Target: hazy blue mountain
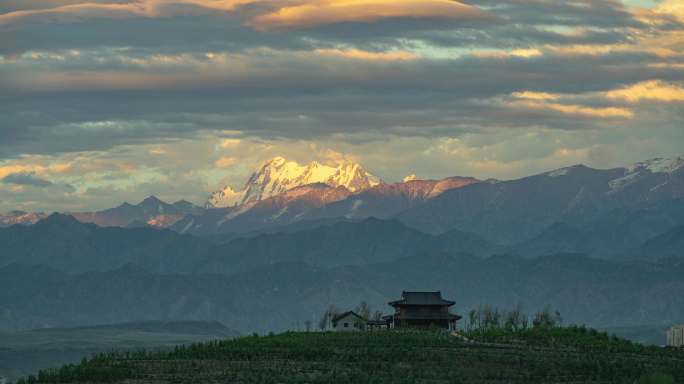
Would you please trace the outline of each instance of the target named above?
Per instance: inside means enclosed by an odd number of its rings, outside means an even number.
[[[674,228],[645,242],[644,244],[631,252],[631,254],[635,257],[647,259],[656,259],[675,258],[684,259],[684,225]]]
[[[431,253],[382,263],[328,268],[315,267],[299,262],[285,262],[262,266],[236,275],[162,275],[151,273],[131,265],[107,272],[93,272],[71,275],[38,267],[8,266],[0,269],[0,329],[32,328],[38,326],[64,326],[162,319],[167,320],[217,320],[240,332],[265,331],[302,328],[305,320],[316,320],[328,305],[333,304],[343,309],[353,308],[360,300],[368,300],[374,308],[389,311],[386,302],[397,297],[402,290],[443,290],[444,296],[456,300],[455,312],[463,313],[483,303],[508,308],[521,304],[528,312],[548,306],[558,309],[566,322],[608,327],[675,323],[684,318],[684,262],[673,260],[656,263],[636,261],[615,261],[591,259],[573,253],[533,259],[499,256],[485,259],[464,255],[447,255]],[[34,285],[29,289],[6,292],[15,280],[30,282],[19,286]]]
[[[393,220],[368,219],[358,222],[317,222],[311,228],[304,226],[295,231],[255,235],[227,239],[223,243],[213,238],[200,238],[147,227],[133,228],[103,227],[82,223],[68,215],[54,214],[32,226],[16,226],[0,230],[0,245],[5,251],[0,256],[0,266],[12,263],[42,265],[72,273],[110,270],[132,263],[151,272],[172,273],[207,272],[232,274],[262,265],[286,261],[299,261],[322,267],[376,263],[433,251],[452,252],[465,252],[484,257],[499,252],[500,248],[474,235],[455,231],[438,236],[427,235]]]
[[[532,239],[516,244],[508,251],[526,257],[535,257],[564,252],[580,253],[605,258],[638,257],[648,258],[648,247],[644,246],[642,256],[634,249],[641,248],[645,242],[684,224],[684,199],[674,199],[645,203],[632,207],[615,209],[606,213],[594,220],[581,224],[554,223]],[[670,253],[678,249],[681,254],[684,249],[683,243],[669,242]]]
[[[167,272],[190,269],[196,262],[195,258],[202,254],[212,244],[200,239],[166,230],[147,228],[130,229],[115,227],[104,228],[91,224],[81,223],[70,215],[54,214],[32,226],[14,226],[0,230],[0,265],[15,263],[43,265],[70,272],[99,271],[117,268],[127,263],[135,263],[152,271]]]
[[[201,272],[234,273],[251,269],[258,266],[288,261],[304,262],[313,266],[326,267],[369,264],[400,259],[404,257],[419,255],[428,252],[465,252],[481,257],[489,256],[500,251],[500,247],[487,242],[476,235],[455,231],[438,236],[429,235],[407,227],[395,220],[383,220],[370,218],[357,222],[340,222],[290,233],[276,233],[236,239],[224,245],[213,248],[201,262],[197,270]]]

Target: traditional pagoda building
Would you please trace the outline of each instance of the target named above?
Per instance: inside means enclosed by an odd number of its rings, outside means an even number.
[[[395,314],[383,317],[388,323],[390,327],[399,328],[421,328],[436,327],[451,330],[455,330],[457,321],[462,317],[449,312],[449,308],[455,304],[455,302],[443,299],[440,291],[432,292],[415,292],[403,291],[401,299],[387,303],[395,309]]]

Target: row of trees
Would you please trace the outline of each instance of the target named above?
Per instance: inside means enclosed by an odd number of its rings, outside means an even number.
[[[524,330],[533,327],[551,328],[562,325],[562,318],[559,311],[552,311],[549,307],[537,312],[532,316],[528,316],[523,310],[520,304],[517,307],[511,310],[500,309],[496,307],[486,306],[481,306],[469,312],[466,323],[466,331],[497,329],[504,329],[514,331]]]

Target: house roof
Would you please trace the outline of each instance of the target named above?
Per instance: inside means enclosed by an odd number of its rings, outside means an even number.
[[[455,304],[455,302],[443,299],[441,295],[441,291],[426,291],[422,292],[418,291],[402,291],[402,298],[399,300],[389,302],[389,305],[393,306],[412,305],[428,305],[447,306],[451,306]]]
[[[359,315],[353,311],[348,311],[337,315],[332,318],[332,322],[335,323],[336,323],[341,319],[349,315],[351,315],[363,321],[365,320]]]

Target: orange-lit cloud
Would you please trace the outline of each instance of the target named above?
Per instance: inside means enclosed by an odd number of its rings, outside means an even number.
[[[76,2],[58,2],[52,7],[32,9],[20,9],[0,15],[0,25],[42,16],[50,21],[73,22],[89,18],[148,17],[169,16],[168,6],[177,4],[194,6],[211,10],[227,12],[235,12],[240,6],[252,4],[263,4],[264,12],[254,15],[248,23],[259,29],[267,29],[275,27],[308,27],[343,22],[368,22],[392,17],[433,18],[451,20],[483,19],[489,17],[486,12],[475,7],[451,0],[302,0],[298,1],[264,0],[139,0],[124,3],[88,1]],[[181,12],[176,7],[173,12]]]
[[[241,144],[241,140],[239,139],[225,139],[221,142],[220,146],[223,148],[232,148],[240,145]]]
[[[370,22],[382,19],[402,17],[419,18],[429,18],[451,20],[464,20],[489,18],[488,14],[481,9],[452,0],[309,0],[285,5],[272,12],[255,17],[250,23],[258,28],[265,29],[283,27],[307,27],[344,22]]]
[[[516,98],[534,100],[554,100],[559,99],[560,95],[550,93],[542,92],[524,91],[519,92],[512,92],[512,96]]]
[[[0,15],[0,25],[15,22],[19,22],[27,18],[45,16],[51,21],[58,21],[67,22],[90,18],[111,18],[136,16],[141,17],[153,17],[166,16],[164,7],[177,4],[184,5],[190,5],[220,11],[233,11],[239,6],[252,3],[265,2],[265,0],[136,0],[124,3],[88,1],[55,2],[55,6],[51,7],[20,9]]]
[[[517,49],[506,51],[475,51],[471,54],[474,56],[484,58],[508,58],[512,57],[529,58],[541,56],[543,52],[536,48],[525,48],[523,49]]]
[[[634,117],[634,113],[628,109],[615,107],[591,107],[573,104],[568,104],[552,103],[540,101],[516,101],[508,103],[508,105],[517,108],[537,110],[548,110],[558,112],[570,116],[600,118],[615,118],[630,119]]]
[[[354,49],[316,49],[314,52],[321,55],[328,56],[332,56],[352,59],[374,61],[401,61],[414,60],[418,58],[418,55],[407,51],[398,51],[376,52]]]
[[[47,164],[41,164],[35,163],[33,159],[29,159],[21,162],[13,163],[15,164],[0,165],[0,179],[1,179],[11,174],[20,173],[30,173],[42,176],[48,174],[58,174],[67,172],[71,169],[73,164],[69,162],[58,162]]]
[[[623,88],[611,91],[605,93],[606,97],[613,99],[621,99],[629,102],[634,103],[644,100],[670,102],[680,102],[684,101],[684,88],[680,87],[676,85],[656,80],[641,82]]]
[[[234,157],[227,156],[223,156],[216,160],[214,164],[216,167],[223,168],[229,167],[236,164],[238,161],[238,159]]]

